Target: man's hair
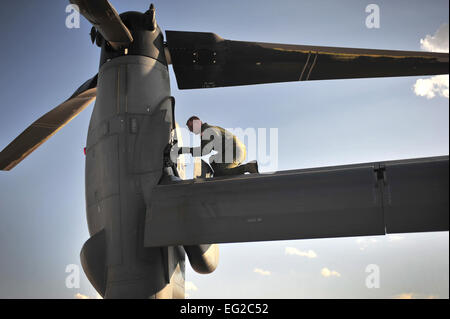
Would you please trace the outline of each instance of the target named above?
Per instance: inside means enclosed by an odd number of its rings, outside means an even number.
[[[191,116],[187,121],[186,124],[187,126],[189,122],[192,121],[196,120],[200,120],[199,117],[198,117],[194,115],[195,116]]]

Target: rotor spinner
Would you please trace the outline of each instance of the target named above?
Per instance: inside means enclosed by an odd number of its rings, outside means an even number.
[[[150,7],[145,13],[134,11],[125,12],[119,15],[123,23],[130,32],[132,36],[132,42],[128,44],[115,48],[108,42],[96,28],[94,25],[91,30],[91,41],[101,48],[100,65],[101,66],[106,62],[119,56],[134,55],[146,56],[157,60],[166,65],[167,63],[164,51],[164,37],[161,30],[157,24],[155,14],[155,9],[152,3]]]

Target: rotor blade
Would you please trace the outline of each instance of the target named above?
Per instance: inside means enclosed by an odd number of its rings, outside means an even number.
[[[449,231],[449,175],[448,156],[383,162],[277,172],[273,174],[257,174],[179,181],[155,187],[152,193],[153,203],[147,212],[144,241],[145,246],[197,245],[202,244],[319,238],[380,235],[396,233],[442,231]]]
[[[114,49],[116,49],[129,44],[134,40],[128,28],[124,24],[117,12],[108,0],[70,0],[70,3],[78,6],[81,13],[101,34],[109,43]]]
[[[186,89],[233,86],[255,84],[296,81],[382,77],[448,74],[448,53],[439,53],[330,47],[250,42],[235,41],[225,40],[213,33],[166,31],[167,43],[179,89]]]
[[[91,103],[96,97],[97,75],[79,87],[71,97],[44,115],[32,124],[25,130],[0,153],[0,170],[10,170],[19,163],[38,147],[52,136],[75,117]]]

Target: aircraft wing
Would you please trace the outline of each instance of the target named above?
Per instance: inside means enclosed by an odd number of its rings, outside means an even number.
[[[272,174],[256,174],[181,181],[155,187],[152,196],[152,205],[147,212],[145,230],[145,246],[187,245],[278,240],[379,235],[390,233],[449,231],[449,165],[448,156],[440,157],[361,164],[312,169],[285,171]]]
[[[449,64],[449,53],[437,53],[425,52],[333,47],[298,45],[270,43],[235,41],[224,39],[214,33],[196,32],[166,31],[167,44],[177,81],[179,89],[188,89],[233,86],[294,81],[340,79],[429,75],[448,74]]]

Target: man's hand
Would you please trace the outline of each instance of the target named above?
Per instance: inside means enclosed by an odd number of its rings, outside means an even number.
[[[201,147],[193,147],[195,148],[189,147],[179,147],[178,144],[174,144],[171,149],[170,154],[173,161],[175,158],[175,163],[177,157],[184,154],[190,154],[194,157],[200,157],[202,156],[201,151]]]

